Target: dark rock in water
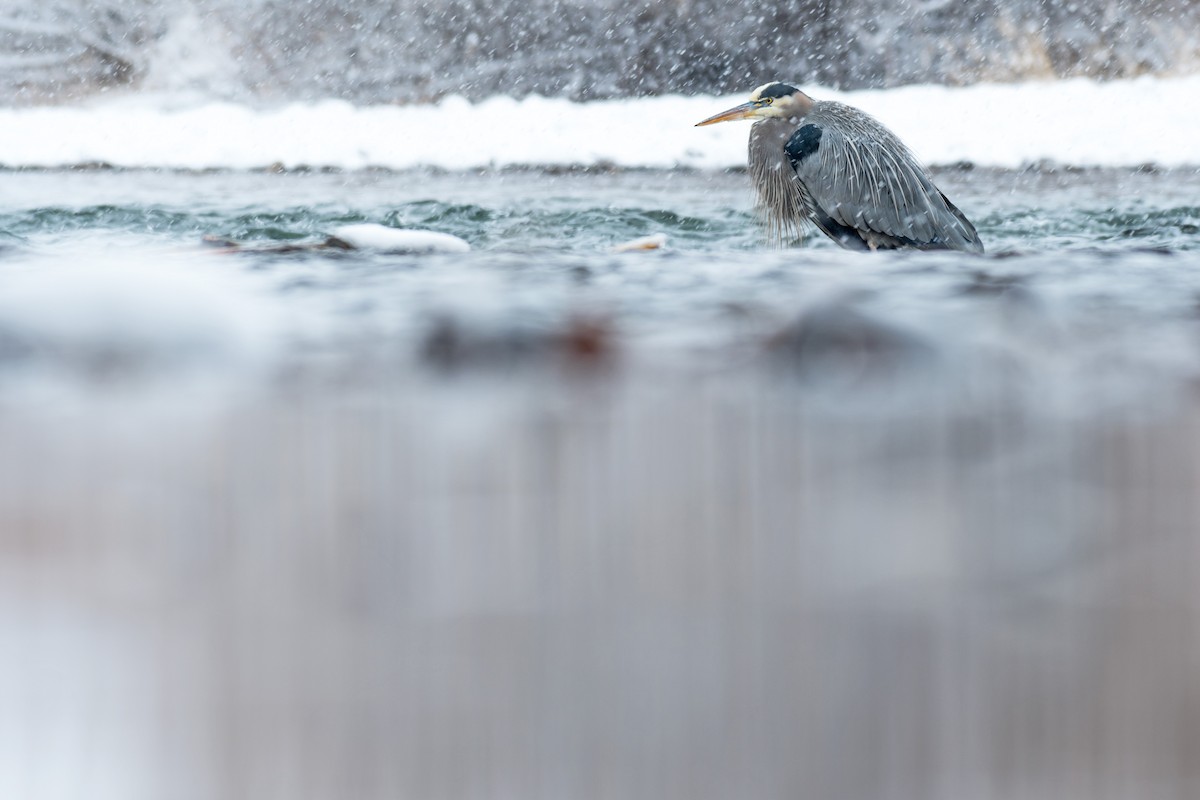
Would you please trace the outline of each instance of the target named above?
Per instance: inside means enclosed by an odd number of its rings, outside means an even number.
[[[214,248],[223,253],[240,253],[282,255],[332,250],[339,251],[353,249],[348,245],[334,238],[318,240],[248,242],[206,233],[201,240],[203,245]]]
[[[204,234],[201,239],[203,245],[210,247],[228,249],[235,249],[241,246],[241,243],[236,240],[227,237],[223,237],[216,234]]]
[[[371,223],[339,226],[328,236],[322,239],[246,242],[211,234],[202,237],[202,243],[229,253],[285,254],[332,251],[370,250],[384,254],[401,255],[414,255],[440,253],[458,253],[470,251],[470,246],[464,240],[452,235],[426,230],[398,229]]]

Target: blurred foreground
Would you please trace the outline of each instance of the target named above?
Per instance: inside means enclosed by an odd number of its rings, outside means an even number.
[[[82,412],[3,415],[0,634],[6,654],[0,675],[0,795],[27,798],[658,797],[1185,798],[1200,792],[1196,557],[1199,410],[1193,398],[1163,414],[1144,409],[1052,424],[1011,408],[999,384],[965,414],[949,398],[893,417],[840,411],[794,387],[750,375],[604,377],[566,373],[525,383],[455,378],[436,388],[355,379],[338,388],[288,381],[266,396],[195,421],[184,411],[146,420],[117,401]]]
[[[14,173],[0,215],[0,552],[0,798],[255,798],[912,798],[918,800],[1200,797],[1200,610],[1196,584],[1200,425],[1195,172],[944,172],[938,183],[977,217],[992,256],[840,253],[827,243],[776,253],[757,245],[742,175],[678,173],[326,174]],[[259,257],[221,255],[199,247],[200,233],[282,243],[362,220],[437,227],[473,241],[467,256],[399,257],[368,253]],[[654,230],[670,233],[673,250],[617,256],[609,244]]]

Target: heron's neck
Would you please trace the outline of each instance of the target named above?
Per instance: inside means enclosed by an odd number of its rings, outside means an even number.
[[[811,97],[802,92],[795,93],[790,116],[793,121],[798,123],[801,120],[812,110],[814,103]]]
[[[781,148],[795,131],[800,118],[796,117],[785,118],[774,117],[758,120],[752,125],[750,136],[751,146],[776,147]]]

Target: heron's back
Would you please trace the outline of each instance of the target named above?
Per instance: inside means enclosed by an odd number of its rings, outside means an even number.
[[[961,211],[942,194],[923,165],[894,133],[865,112],[835,101],[818,101],[800,125],[814,125],[821,129],[820,147],[811,159],[793,166],[813,205],[825,210],[834,221],[857,230],[866,242],[879,246],[961,250],[982,253],[983,246],[974,227]]]

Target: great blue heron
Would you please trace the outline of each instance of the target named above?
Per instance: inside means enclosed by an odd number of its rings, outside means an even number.
[[[793,86],[773,81],[756,89],[748,102],[703,120],[698,126],[739,119],[756,119],[749,136],[749,167],[770,234],[778,240],[799,237],[810,222],[844,248],[862,250],[909,248],[928,250],[944,249],[983,253],[983,245],[973,224],[934,184],[930,176],[898,137],[865,112],[834,101],[815,101]]]

